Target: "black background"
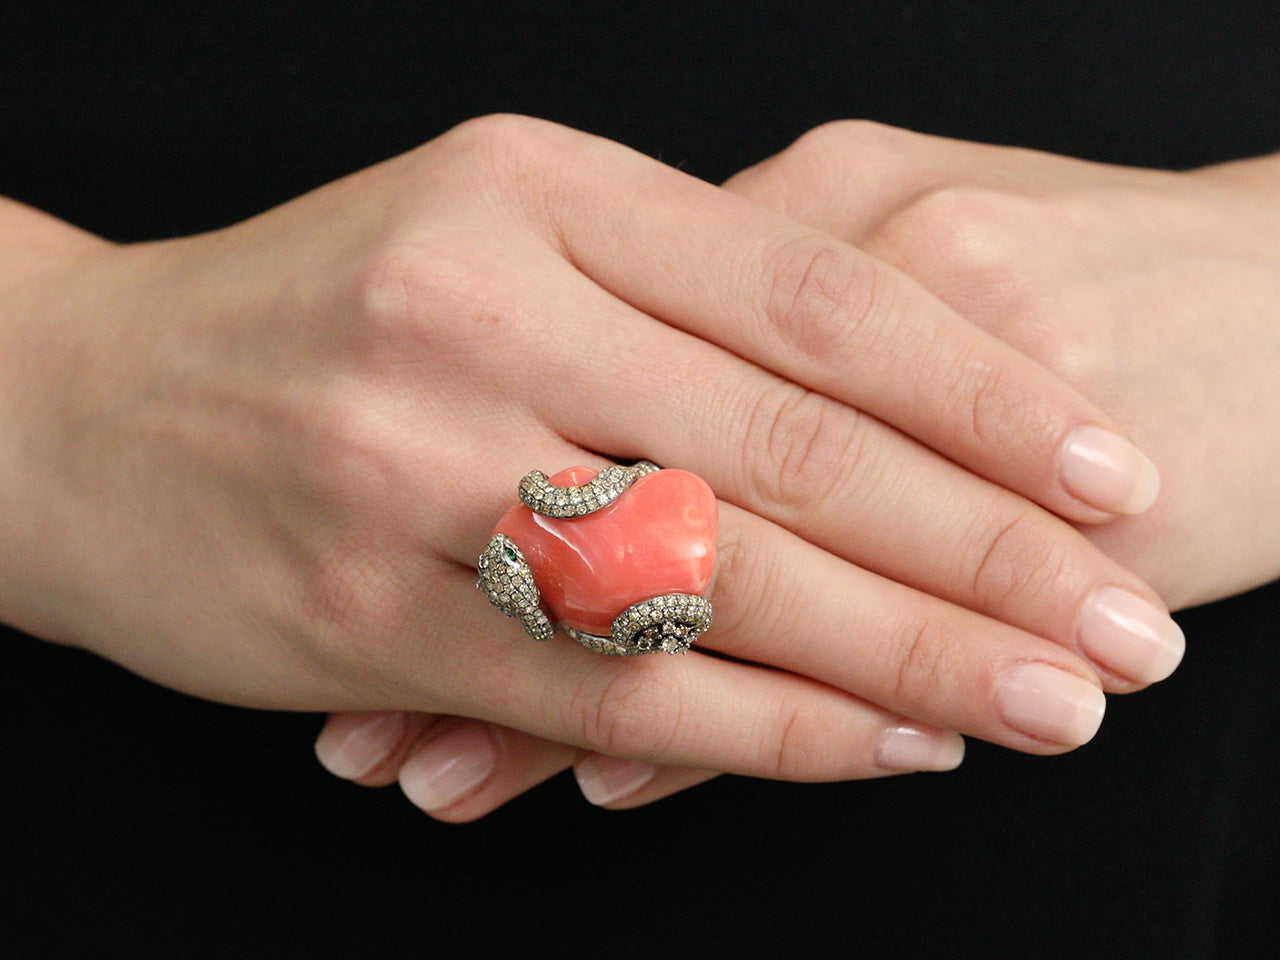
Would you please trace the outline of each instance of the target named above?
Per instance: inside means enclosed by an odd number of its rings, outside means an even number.
[[[1176,677],[1139,696],[1112,699],[1102,733],[1086,748],[1060,759],[1027,758],[974,742],[960,772],[873,782],[803,786],[726,778],[640,811],[617,815],[590,808],[563,776],[473,826],[436,825],[391,790],[365,791],[326,776],[310,755],[319,718],[255,713],[196,701],[150,685],[92,657],[9,635],[0,655],[9,810],[3,819],[3,864],[19,890],[0,905],[2,952],[20,956],[518,955],[805,957],[1272,957],[1280,955],[1280,761],[1278,586],[1182,615],[1190,652]],[[119,241],[165,237],[225,225],[440,133],[463,118],[499,110],[532,113],[615,138],[716,182],[825,120],[856,115],[922,130],[1133,164],[1179,168],[1275,150],[1280,144],[1280,15],[1273,4],[1030,2],[626,5],[238,2],[71,4],[19,0],[0,11],[0,190]]]

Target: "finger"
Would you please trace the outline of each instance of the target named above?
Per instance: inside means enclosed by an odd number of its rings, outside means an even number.
[[[870,122],[839,121],[810,130],[781,152],[736,173],[722,184],[724,189],[854,245],[912,197],[921,195],[936,182],[933,164],[922,162],[911,132]]]
[[[578,291],[579,313],[558,323],[569,339],[591,339],[596,345],[587,364],[576,354],[548,358],[538,371],[512,375],[552,429],[586,447],[629,453],[698,472],[726,499],[859,566],[1054,641],[1090,659],[1115,693],[1160,680],[1176,668],[1184,647],[1183,635],[1151,588],[1092,545],[1071,526],[1023,498],[981,479],[873,418],[776,377],[697,338],[652,321],[595,287]],[[542,386],[548,379],[571,388],[549,392]]]
[[[589,752],[574,764],[574,775],[584,796],[592,804],[616,810],[634,809],[697,786],[719,776],[715,771],[655,765]],[[903,724],[881,743],[879,758],[882,774],[886,776],[902,773],[953,770],[963,761],[964,741],[957,737],[936,738],[932,733],[923,735],[915,725]]]
[[[410,711],[391,710],[336,712],[328,716],[315,744],[316,756],[323,767],[333,775],[368,787],[382,787],[395,782],[410,748],[424,729],[439,719],[435,715]]]
[[[782,152],[739,172],[724,183],[724,189],[858,246],[893,214],[931,194],[956,184],[981,185],[1010,193],[1044,190],[1078,178],[1084,162],[1028,149],[990,145],[923,134],[874,122],[854,120],[830,122],[807,132]]]
[[[661,766],[570,749],[511,730],[477,723],[470,729],[462,722],[445,723],[433,715],[401,710],[364,713],[335,713],[329,717],[317,743],[317,753],[329,772],[364,786],[379,787],[400,781],[405,793],[420,809],[445,822],[464,822],[481,817],[564,769],[566,756],[579,755],[572,768],[583,795],[591,804],[618,810],[635,808],[673,795],[719,776],[716,771]],[[920,734],[915,726],[903,724],[880,747],[879,759],[884,776],[895,773],[894,764],[904,772],[953,770],[963,760],[963,741],[951,737],[940,742]],[[429,727],[444,727],[427,737],[421,736]]]
[[[575,778],[584,797],[594,805],[617,810],[632,809],[667,797],[712,779],[719,774],[713,771],[674,767],[667,767],[595,753],[587,753],[574,764]]]
[[[953,730],[1030,753],[1057,754],[1090,740],[1101,721],[1104,703],[1095,673],[1084,661],[1055,644],[861,570],[746,512],[722,503],[718,572],[712,591],[717,620],[698,646],[728,654],[738,663],[707,656],[612,658],[574,649],[561,638],[532,645],[510,622],[492,623],[487,630],[516,642],[456,642],[441,648],[440,655],[477,682],[469,696],[487,705],[479,716],[547,738],[623,758],[789,779],[855,778],[876,775],[878,741],[904,717],[938,730]],[[485,631],[469,592],[459,583],[449,617],[469,624],[458,636]]]
[[[720,559],[714,594],[718,629],[703,639],[705,645],[744,661],[764,660],[781,669],[820,680],[889,711],[929,725],[1032,753],[1057,753],[1088,742],[1100,726],[1105,703],[1095,672],[1087,662],[1056,644],[858,568],[753,515],[725,505],[722,513]]]
[[[458,823],[477,819],[569,767],[581,751],[501,725],[460,718],[447,718],[428,727],[410,749],[397,778],[406,798],[437,820]]]
[[[609,144],[605,147],[629,189],[622,203],[612,188],[585,178],[571,197],[557,208],[555,231],[570,260],[598,284],[644,312],[719,345],[793,381],[882,419],[972,470],[1073,519],[1087,522],[1146,509],[1159,489],[1153,464],[1126,440],[1097,408],[1029,359],[965,321],[905,275],[834,238]]]
[[[575,777],[586,800],[596,805],[625,810],[653,802],[715,778],[717,772],[669,767],[587,753],[497,726],[408,711],[331,713],[316,743],[316,754],[328,772],[366,787],[382,787],[400,781],[405,793],[415,805],[444,822],[459,822],[479,818],[573,764]],[[915,763],[948,763],[950,756],[934,759],[918,751],[910,756]]]
[[[582,751],[492,724],[424,713],[397,711],[334,713],[328,719],[316,745],[317,756],[329,772],[364,786],[379,787],[398,782],[407,798],[430,816],[449,823],[475,820],[569,767]]]
[[[864,122],[831,123],[810,131],[781,153],[738,174],[725,184],[725,189],[832,234],[904,272],[968,320],[1027,355],[1043,362],[1043,325],[1062,320],[1062,298],[1044,295],[1074,280],[1083,288],[1095,285],[1101,271],[1115,270],[1142,254],[1143,246],[1131,237],[1100,231],[1071,196],[1093,195],[1099,175],[1112,185],[1132,181],[1137,196],[1145,196],[1151,188],[1128,168],[1101,165],[1037,151],[952,140]],[[1096,240],[1098,257],[1060,257],[1059,237],[1082,235]]]
[[[474,589],[474,570],[459,569],[455,576],[439,582],[431,622],[422,624],[422,643],[381,653],[381,666],[394,675],[415,680],[398,694],[407,701],[429,698],[451,714],[464,715],[577,748],[648,763],[795,780],[855,779],[899,772],[906,752],[889,744],[907,737],[932,746],[937,756],[955,756],[960,749],[956,735],[910,720],[812,679],[705,655],[630,657],[610,657],[591,652],[560,635],[544,643],[533,643],[516,622],[499,617]],[[453,683],[435,677],[437,664],[451,664]]]

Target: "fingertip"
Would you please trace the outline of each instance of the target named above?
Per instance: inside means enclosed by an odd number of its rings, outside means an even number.
[[[407,717],[401,710],[372,713],[336,713],[329,716],[314,745],[316,757],[322,766],[331,774],[342,779],[355,781],[367,776],[375,770],[395,752],[407,730]]]
[[[583,795],[592,805],[606,806],[629,797],[651,782],[658,772],[658,768],[652,764],[612,757],[600,754],[589,754],[574,765],[574,776]]]
[[[1076,499],[1109,515],[1134,515],[1144,512],[1154,504],[1160,489],[1160,476],[1155,463],[1129,440],[1110,430],[1093,424],[1083,424],[1072,431],[1060,447],[1058,458],[1058,473],[1061,484]]]
[[[716,778],[720,775],[716,770],[689,767],[641,764],[597,754],[590,754],[585,757],[580,757],[574,767],[574,774],[585,798],[595,805],[614,811],[636,809],[677,794]],[[614,798],[607,799],[610,788]],[[650,769],[653,774],[645,778]]]
[[[1089,657],[1106,670],[1132,683],[1144,685],[1160,682],[1172,674],[1183,659],[1186,647],[1185,634],[1169,614],[1149,601],[1121,587],[1108,585],[1096,591],[1084,605],[1078,629],[1079,646]]]
[[[1053,664],[1033,661],[1014,665],[1001,679],[996,695],[997,710],[1008,727],[1031,740],[1067,748],[1078,747],[1090,741],[1100,729],[1106,706],[1105,695],[1097,684]]]
[[[432,815],[458,804],[481,789],[497,770],[499,759],[498,749],[486,723],[463,721],[447,727],[416,747],[400,768],[398,780],[404,794],[415,806]]]
[[[914,724],[904,723],[886,728],[881,736],[876,752],[876,764],[891,773],[944,772],[956,769],[964,759],[965,743],[962,737],[956,733],[928,728]]]

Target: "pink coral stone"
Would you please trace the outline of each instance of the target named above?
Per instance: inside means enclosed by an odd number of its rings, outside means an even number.
[[[592,634],[608,636],[614,618],[627,607],[653,597],[671,593],[705,594],[714,569],[718,514],[715,496],[704,480],[686,471],[665,469],[642,477],[609,506],[588,515],[565,520],[540,516],[518,502],[501,519],[493,531],[510,537],[522,550],[553,620]],[[549,479],[557,486],[579,485],[588,482],[598,472],[587,466],[564,470]]]

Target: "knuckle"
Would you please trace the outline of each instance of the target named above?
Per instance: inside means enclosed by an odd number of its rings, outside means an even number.
[[[480,163],[500,173],[545,157],[547,151],[553,149],[559,128],[553,123],[522,115],[506,113],[496,113],[467,120],[451,129],[444,137],[449,145],[463,154],[473,163]]]
[[[447,244],[426,240],[388,242],[368,256],[358,272],[356,283],[356,322],[367,357],[402,363],[434,355],[442,349],[477,342],[489,342],[509,318],[479,257],[460,248],[446,249]]]
[[[725,182],[724,187],[761,205],[789,215],[794,215],[796,201],[801,198],[800,189],[804,182],[799,175],[804,171],[797,168],[794,156],[787,149],[738,172]]]
[[[831,733],[831,718],[826,712],[807,708],[803,705],[796,704],[779,712],[771,729],[768,743],[761,748],[762,756],[767,759],[766,775],[779,780],[803,780],[812,778],[827,758],[828,750],[827,746]]]
[[[958,275],[974,277],[986,284],[1009,277],[1043,231],[1037,224],[1041,205],[1035,197],[964,182],[950,182],[921,191],[882,224],[879,231],[893,249],[910,251]]]
[[[934,377],[918,385],[919,398],[946,411],[957,439],[975,448],[998,451],[1010,470],[1029,469],[1032,463],[1038,464],[1043,451],[1041,445],[1054,431],[1060,414],[1060,394],[1046,390],[1043,380],[1029,374],[1023,365],[1014,363],[979,341],[957,345],[951,335],[937,337],[924,355],[925,368],[937,371]]]
[[[407,243],[398,243],[380,247],[367,257],[357,272],[355,298],[358,305],[357,319],[376,331],[397,334],[423,323],[430,297],[425,295],[426,275],[422,262],[427,259],[420,246]]]
[[[941,635],[941,628],[933,621],[925,620],[920,622],[904,626],[901,642],[892,648],[890,673],[893,679],[893,695],[896,708],[911,713],[932,698],[944,676],[944,652],[949,646],[948,639]]]
[[[523,136],[526,131],[540,128],[545,122],[532,117],[508,112],[496,112],[467,119],[454,126],[446,135],[461,139],[468,138],[485,142]]]
[[[787,347],[807,359],[830,363],[847,357],[853,345],[868,336],[868,324],[882,317],[879,307],[881,280],[880,270],[871,258],[855,255],[832,239],[817,234],[791,238],[778,245],[766,260],[768,293],[766,320]]]
[[[779,153],[736,175],[732,181],[733,189],[775,209],[786,212],[793,209],[804,210],[811,201],[814,185],[832,183],[835,172],[857,165],[855,169],[881,171],[901,169],[903,152],[907,139],[918,135],[868,120],[837,120],[822,124],[805,132]]]
[[[624,757],[657,757],[666,751],[674,740],[681,716],[681,694],[660,672],[648,669],[642,664],[626,664],[636,669],[612,669],[602,680],[584,685],[577,699],[576,709],[581,729],[582,742],[608,755]]]
[[[874,121],[854,118],[829,121],[813,128],[801,135],[788,149],[800,157],[815,156],[829,162],[833,155],[850,155],[864,161],[877,154],[893,158],[900,163],[903,149],[913,141],[919,139],[919,135],[903,129]]]
[[[1112,409],[1103,399],[1117,401],[1119,397],[1108,397],[1107,391],[1115,385],[1108,374],[1117,368],[1115,323],[1099,322],[1098,318],[1122,318],[1131,312],[1127,304],[1118,301],[1116,294],[1109,291],[1080,291],[1049,287],[1030,299],[1016,331],[1010,331],[1009,343],[1108,410]]]
[[[748,487],[773,513],[803,511],[808,515],[823,501],[842,489],[840,481],[859,462],[866,433],[865,416],[818,393],[790,384],[780,384],[760,394],[747,418],[745,452]]]
[[[1018,425],[1023,423],[1024,397],[1009,381],[1007,371],[996,362],[970,355],[957,364],[950,382],[947,399],[947,408],[968,413],[967,424],[971,438],[981,445],[1001,444],[1009,435],[1017,436]]]
[[[973,534],[968,564],[971,568],[970,589],[976,606],[981,610],[1000,611],[1015,605],[1023,606],[1028,599],[1045,594],[1051,587],[1071,592],[1068,551],[1031,509],[1020,511],[1011,519],[999,524],[985,524]]]
[[[514,210],[539,219],[554,201],[563,196],[574,179],[574,173],[585,161],[583,155],[586,145],[597,143],[593,138],[550,121],[514,114],[492,114],[467,121],[445,134],[445,149],[474,188],[474,199],[485,200],[500,209]]]

